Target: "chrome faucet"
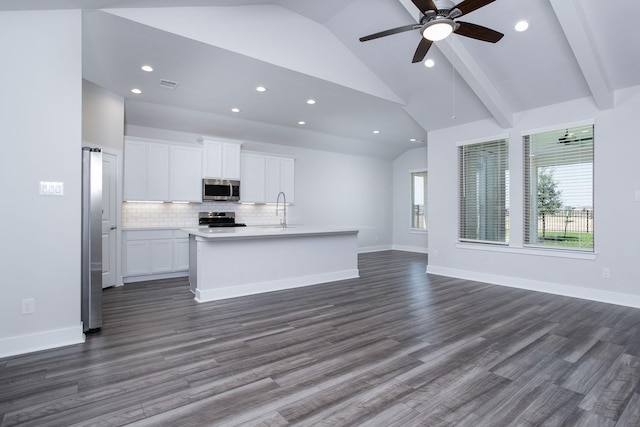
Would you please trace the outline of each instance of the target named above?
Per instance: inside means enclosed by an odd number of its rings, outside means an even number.
[[[286,201],[286,197],[285,193],[281,191],[278,195],[277,197],[276,206],[276,215],[278,215],[278,209],[280,200],[280,196],[282,195],[283,201],[283,218],[281,221],[281,223],[283,230],[287,227],[287,212]]]

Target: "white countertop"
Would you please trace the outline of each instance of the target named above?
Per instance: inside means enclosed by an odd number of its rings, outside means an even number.
[[[325,226],[303,226],[293,225],[284,229],[280,226],[258,226],[236,227],[221,227],[217,228],[199,227],[182,228],[181,230],[198,237],[210,239],[222,239],[286,237],[317,235],[359,233],[357,228]]]

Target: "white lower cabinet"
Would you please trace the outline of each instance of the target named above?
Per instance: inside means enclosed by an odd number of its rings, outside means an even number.
[[[154,278],[171,277],[186,275],[189,268],[188,234],[176,229],[151,229],[147,230],[124,230],[123,235],[123,282],[131,282],[149,280]]]
[[[173,272],[173,240],[170,239],[149,240],[150,260],[150,273],[153,274]]]
[[[123,252],[125,255],[125,261],[124,276],[131,276],[149,274],[149,256],[148,241],[144,240],[136,240],[132,241],[125,241],[125,247]]]
[[[175,238],[173,241],[173,252],[174,260],[173,264],[175,269],[181,271],[189,269],[189,241],[188,236],[184,238]]]

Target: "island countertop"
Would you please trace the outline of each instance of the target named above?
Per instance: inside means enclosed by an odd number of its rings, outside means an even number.
[[[236,227],[196,227],[182,228],[181,230],[198,237],[215,240],[242,239],[269,238],[320,235],[358,233],[359,229],[350,227],[322,226],[303,226],[299,225],[289,226],[283,229],[282,226],[277,226],[258,226]]]

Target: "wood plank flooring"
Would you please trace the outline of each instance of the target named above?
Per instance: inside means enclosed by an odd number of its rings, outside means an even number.
[[[195,302],[185,279],[143,282],[104,290],[104,323],[101,333],[88,338],[84,344],[0,359],[0,426],[156,426],[346,426],[640,426],[640,310],[426,274],[426,255],[390,251],[359,255],[361,278],[304,288],[201,304]]]

